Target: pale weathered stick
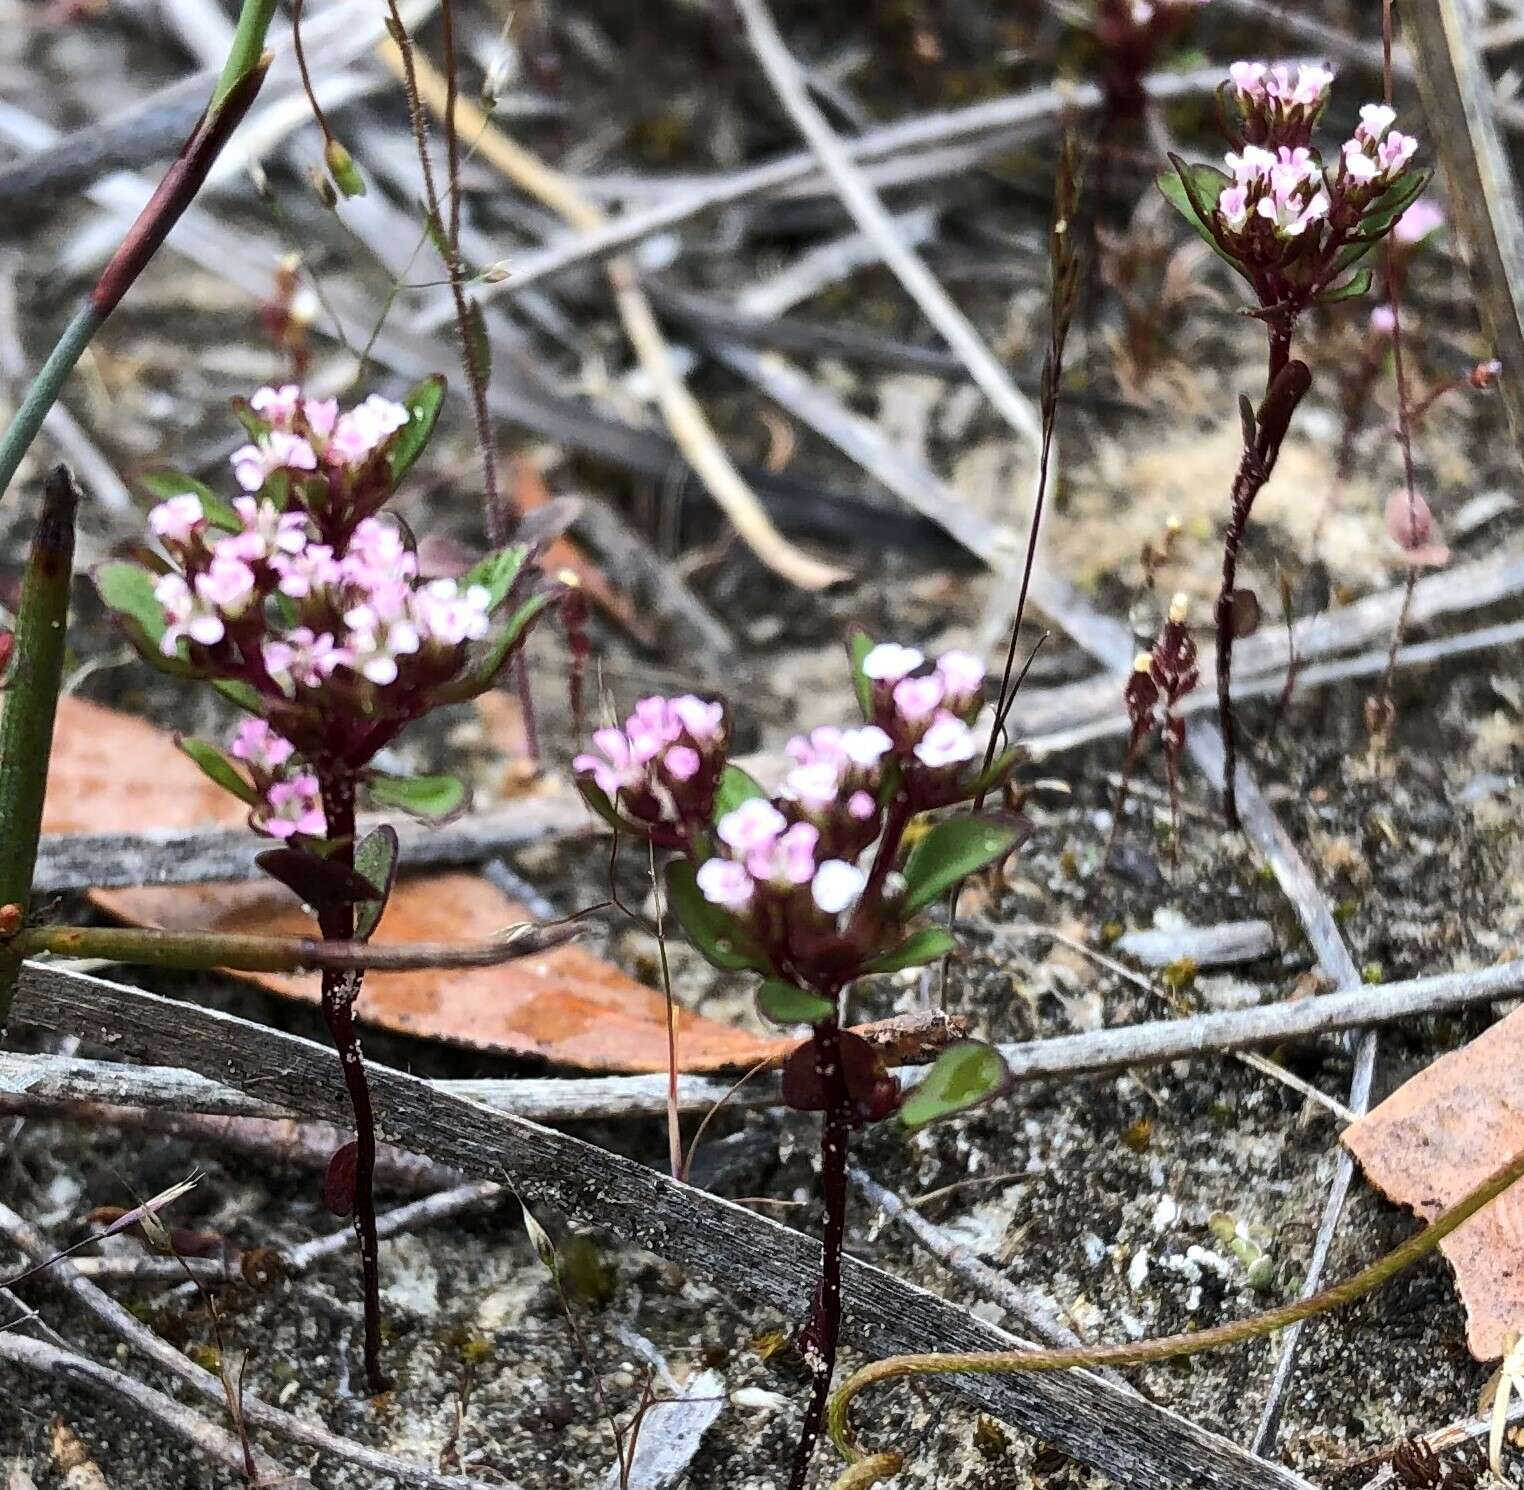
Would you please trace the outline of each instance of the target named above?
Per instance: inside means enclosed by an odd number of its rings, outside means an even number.
[[[1517,450],[1524,459],[1524,224],[1511,169],[1496,130],[1492,84],[1476,45],[1476,26],[1462,0],[1430,0],[1402,9],[1403,30],[1418,65],[1419,83],[1430,127],[1448,181],[1447,206],[1456,219],[1472,270],[1478,308],[1497,357],[1504,363],[1501,380]]]
[[[627,259],[613,259],[606,265],[620,318],[639,360],[652,380],[664,420],[681,451],[748,546],[766,566],[804,589],[819,589],[846,577],[846,572],[811,558],[782,537],[728,457],[704,414],[677,373],[649,302],[639,287],[636,267]],[[605,220],[602,211],[580,194],[570,179],[552,171],[496,128],[473,102],[455,100],[455,123],[475,153],[583,230],[599,228]],[[447,100],[447,83],[422,56],[414,56],[413,67],[420,96],[433,112],[443,115]],[[400,75],[402,56],[394,40],[382,43],[379,53],[388,67]]]
[[[1524,994],[1524,959],[1481,970],[1456,972],[1316,997],[999,1046],[1016,1080],[1068,1079],[1318,1037],[1350,1029],[1421,1018]],[[40,1102],[95,1101],[176,1111],[267,1118],[290,1117],[301,1109],[217,1079],[175,1067],[127,1064],[61,1056],[0,1052],[0,1092]],[[443,1096],[477,1102],[534,1121],[552,1124],[660,1115],[665,1113],[667,1078],[663,1075],[621,1077],[439,1080],[427,1084]],[[165,1010],[157,1051],[173,1038],[176,1019],[198,1020],[205,1011],[124,988],[122,996],[138,1019]],[[683,1112],[704,1112],[730,1090],[730,1080],[686,1075],[679,1078],[678,1103]],[[726,1105],[737,1110],[775,1105],[780,1101],[776,1076],[764,1073],[739,1089]],[[98,981],[48,968],[50,977],[92,986]],[[917,1079],[922,1068],[894,1063],[906,1081]],[[16,1018],[30,1017],[24,998]]]
[[[129,1375],[101,1365],[87,1357],[12,1330],[0,1332],[0,1360],[64,1384],[83,1387],[99,1395],[117,1409],[129,1408],[168,1429],[214,1462],[242,1477],[245,1467],[242,1448],[234,1434]],[[299,1486],[310,1486],[310,1482],[288,1474],[278,1462],[256,1448],[255,1463],[263,1484],[295,1490]]]
[[[318,1453],[426,1490],[492,1490],[486,1483],[467,1476],[444,1475],[385,1452],[344,1438],[245,1392],[241,1399],[242,1415],[249,1426],[302,1445]],[[60,1287],[118,1337],[205,1398],[222,1406],[226,1401],[222,1381],[142,1324],[131,1312],[80,1274],[68,1258],[55,1262],[43,1276]],[[0,1234],[38,1263],[57,1252],[41,1232],[0,1201]],[[333,1116],[340,1116],[336,1103]]]
[[[850,155],[812,99],[802,70],[786,47],[763,0],[736,0],[753,50],[780,101],[805,138],[859,229],[875,242],[887,266],[952,349],[965,363],[973,380],[999,414],[1019,436],[1035,446],[1041,442],[1041,426],[1033,406],[1019,390],[962,311],[957,308],[914,250],[900,237],[884,204],[855,167]]]
[[[816,1242],[769,1219],[568,1135],[443,1094],[422,1081],[383,1065],[370,1072],[383,1136],[486,1179],[507,1180],[527,1199],[543,1202],[786,1312],[803,1310],[813,1287],[819,1256]],[[1139,1490],[1310,1490],[1306,1481],[1151,1403],[1124,1394],[1087,1372],[1043,1377],[953,1379],[949,1389]],[[336,1055],[317,1044],[208,1010],[196,1010],[100,980],[28,966],[19,981],[16,1016],[24,1022],[73,1029],[131,1054],[162,1050],[167,1031],[174,1031],[176,1055],[189,1067],[332,1121],[347,1111]],[[1008,1349],[1011,1337],[941,1299],[849,1258],[844,1269],[847,1334],[874,1355],[927,1348]]]

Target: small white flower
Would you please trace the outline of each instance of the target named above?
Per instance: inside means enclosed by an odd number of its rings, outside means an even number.
[[[894,643],[880,643],[871,649],[864,659],[862,665],[863,674],[871,680],[882,682],[897,682],[920,667],[924,661],[924,656],[919,650]]]
[[[835,916],[846,910],[858,900],[866,884],[866,877],[858,867],[840,859],[832,859],[820,864],[811,883],[811,894],[816,907],[826,915]]]

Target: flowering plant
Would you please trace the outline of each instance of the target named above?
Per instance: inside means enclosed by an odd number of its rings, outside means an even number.
[[[161,551],[141,561],[109,560],[93,574],[99,594],[144,659],[161,671],[209,683],[246,713],[225,749],[198,739],[178,742],[206,775],[248,805],[251,828],[274,841],[257,862],[312,907],[326,940],[367,940],[382,915],[396,867],[397,835],[385,826],[356,841],[357,797],[428,819],[447,816],[463,804],[466,789],[451,776],[397,777],[376,768],[375,759],[412,722],[436,707],[474,697],[492,686],[556,591],[531,583],[524,544],[491,552],[461,578],[424,579],[410,533],[382,509],[432,436],[445,387],[437,377],[420,384],[399,404],[374,395],[350,410],[303,394],[296,385],[262,389],[234,406],[250,437],[230,458],[239,495],[229,502],[204,483],[176,473],[154,478],[149,528]],[[378,1263],[372,1184],[376,1135],[353,1016],[363,974],[338,967],[323,973],[322,1002],[356,1115],[356,1139],[333,1156],[325,1194],[335,1212],[355,1215],[365,1281],[367,1370],[373,1389],[381,1388]]]
[[[1314,138],[1329,100],[1334,75],[1327,67],[1242,61],[1234,64],[1222,91],[1232,150],[1226,156],[1226,170],[1171,157],[1173,169],[1159,177],[1160,190],[1205,240],[1250,285],[1255,303],[1247,313],[1265,324],[1270,345],[1266,386],[1258,410],[1243,399],[1244,452],[1233,484],[1216,612],[1218,697],[1225,744],[1225,803],[1229,822],[1237,827],[1234,730],[1230,695],[1232,642],[1259,609],[1251,593],[1236,589],[1237,559],[1254,499],[1270,478],[1291,418],[1311,383],[1310,370],[1290,355],[1297,320],[1311,307],[1354,299],[1369,291],[1373,274],[1359,263],[1400,221],[1428,182],[1428,173],[1413,166],[1419,142],[1395,128],[1396,112],[1385,104],[1366,104],[1359,111],[1359,125],[1327,163]]]
[[[953,936],[941,926],[915,926],[919,915],[968,875],[1009,854],[1023,836],[1019,818],[963,811],[926,824],[924,816],[981,800],[1008,780],[1020,753],[1014,748],[992,758],[976,734],[985,670],[969,653],[947,652],[931,666],[919,650],[857,634],[850,645],[863,722],[849,727],[821,726],[788,742],[789,767],[779,791],[770,793],[729,758],[729,728],[724,706],[692,696],[643,699],[621,727],[601,728],[573,764],[583,796],[615,829],[676,853],[666,872],[667,900],[695,947],[720,970],[758,975],[757,1006],[774,1023],[813,1026],[783,1066],[783,1095],[789,1106],[822,1114],[822,1184],[826,1216],[822,1279],[800,1341],[816,1386],[792,1481],[800,1486],[816,1439],[834,1365],[840,1314],[840,1263],[845,1224],[846,1150],[852,1130],[893,1116],[910,1129],[982,1102],[1004,1088],[1006,1069],[994,1047],[968,1039],[945,1049],[923,1080],[906,1094],[871,1044],[840,1027],[842,995],[857,978],[932,963],[953,950]]]

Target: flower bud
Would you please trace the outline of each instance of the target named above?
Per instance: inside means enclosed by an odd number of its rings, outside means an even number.
[[[347,148],[336,139],[330,137],[325,147],[325,163],[329,173],[341,194],[346,198],[364,197],[367,189],[365,180]]]
[[[308,172],[308,181],[314,193],[322,206],[330,210],[335,209],[337,204],[337,192],[333,182],[327,173],[314,165]]]

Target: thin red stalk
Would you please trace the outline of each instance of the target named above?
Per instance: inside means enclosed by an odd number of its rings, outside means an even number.
[[[304,0],[292,0],[292,12],[291,21],[293,49],[299,72],[302,86],[315,121],[318,125],[326,142],[331,141],[334,137],[313,85],[302,39],[301,27]]]
[[[845,1080],[839,1025],[834,1018],[814,1027],[816,1074],[827,1105],[822,1120],[821,1153],[821,1191],[824,1208],[821,1271],[807,1324],[801,1338],[806,1361],[812,1377],[812,1387],[789,1479],[789,1490],[804,1490],[812,1460],[822,1432],[839,1345],[841,1321],[841,1278],[847,1214],[847,1167],[852,1115],[851,1100]]]
[[[325,972],[322,979],[322,1013],[340,1060],[347,1091],[355,1119],[356,1154],[353,1202],[354,1225],[361,1252],[365,1336],[364,1361],[369,1389],[376,1394],[390,1386],[381,1364],[381,1314],[379,1280],[379,1250],[374,1193],[376,1142],[374,1110],[353,1016],[363,979],[361,972]],[[334,857],[347,868],[354,868],[355,786],[351,776],[320,773],[328,837],[339,844]],[[318,906],[318,923],[326,939],[349,940],[354,936],[354,908],[345,902]]]
[[[1393,317],[1391,338],[1397,397],[1397,430],[1399,447],[1402,455],[1409,533],[1416,533],[1417,519],[1416,475],[1412,451],[1411,424],[1405,367],[1401,307],[1401,280],[1393,235],[1389,234],[1385,242],[1389,302]],[[1392,686],[1397,656],[1409,617],[1418,575],[1417,565],[1409,564],[1402,605],[1390,639],[1385,671],[1376,698],[1378,719],[1390,721]],[[1383,0],[1383,86],[1385,103],[1390,106],[1393,95],[1392,64],[1393,23],[1392,0]]]

